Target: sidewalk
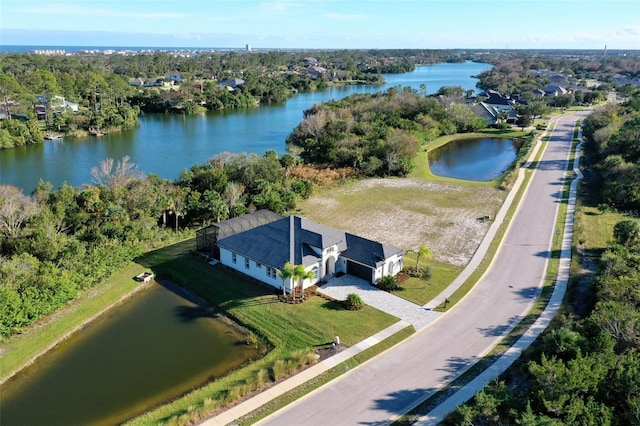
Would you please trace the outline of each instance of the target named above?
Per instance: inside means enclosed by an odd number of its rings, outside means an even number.
[[[505,371],[519,358],[523,350],[529,347],[548,326],[562,304],[569,278],[571,259],[571,246],[572,242],[578,181],[583,177],[579,167],[581,143],[576,146],[576,154],[573,164],[573,169],[577,177],[571,182],[562,240],[560,263],[556,283],[551,297],[544,311],[535,322],[513,346],[487,369],[426,415],[419,418],[413,425],[424,426],[437,425],[450,413],[473,397],[479,391]],[[581,141],[581,130],[577,137]]]
[[[485,256],[509,210],[524,180],[525,175],[524,170],[529,168],[532,162],[536,157],[541,146],[540,140],[546,136],[549,132],[550,123],[546,130],[539,138],[532,150],[526,162],[519,171],[518,176],[513,186],[493,221],[491,225],[470,261],[452,283],[439,294],[429,302],[423,306],[426,309],[434,309],[444,303],[452,294],[456,292],[475,271]]]
[[[425,314],[397,315],[401,320],[386,329],[339,353],[315,365],[239,404],[201,423],[207,426],[222,426],[228,424],[302,384],[398,332],[408,326],[413,324],[418,332],[442,314],[430,311],[441,304],[459,288],[476,269],[484,257],[507,213],[524,179],[524,169],[528,168],[542,145],[539,140],[534,147],[526,163],[521,169],[514,185],[481,243],[470,262],[456,279],[441,293],[423,307],[412,304]],[[459,404],[458,400],[465,397],[467,401],[492,378],[484,379],[502,366],[501,360],[509,355],[512,359],[507,365],[505,360],[502,363],[508,367],[519,355],[522,349],[518,349],[518,345],[526,340],[526,334],[508,352],[488,369],[461,390],[419,421],[421,425],[435,424]],[[337,282],[323,290],[332,297],[343,298],[338,296],[345,291],[354,292],[349,287],[358,283],[345,282],[343,287]],[[568,244],[570,257],[571,233],[567,241],[567,226],[565,226],[565,236],[563,242],[563,259],[565,244]],[[471,389],[469,396],[463,395],[467,388]],[[572,205],[570,203],[571,213],[571,227],[573,224]],[[574,180],[572,196],[575,196],[575,182]],[[530,331],[539,327],[537,321]],[[526,346],[536,339],[537,333]],[[379,309],[388,312],[389,307]],[[553,316],[554,312],[549,314],[549,321]],[[547,326],[539,328],[538,334]],[[548,129],[539,138],[546,136]],[[546,310],[540,318],[546,317]],[[563,292],[557,305],[562,301]],[[566,220],[570,220],[568,211]],[[371,301],[365,301],[368,305]]]
[[[400,321],[396,323],[359,343],[344,350],[335,355],[320,362],[308,368],[288,379],[227,410],[214,417],[213,417],[199,424],[209,426],[221,426],[226,425],[243,416],[257,409],[268,402],[301,385],[313,378],[325,372],[339,364],[351,358],[357,354],[371,347],[412,324],[405,321]]]

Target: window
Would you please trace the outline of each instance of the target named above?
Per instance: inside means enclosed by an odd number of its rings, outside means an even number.
[[[256,266],[259,270],[260,269],[262,265],[260,263],[256,262]]]
[[[245,268],[248,269],[250,268],[250,262],[248,258],[245,258]]]
[[[277,276],[277,272],[276,269],[271,267],[267,267],[267,276],[273,278],[274,280]]]
[[[232,253],[232,262],[235,264],[237,262],[237,258],[235,253]]]

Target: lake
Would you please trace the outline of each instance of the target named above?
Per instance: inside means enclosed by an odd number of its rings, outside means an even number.
[[[0,387],[2,398],[0,419],[3,426],[16,425],[110,425],[117,424],[218,377],[262,355],[255,347],[247,345],[245,333],[222,318],[214,318],[209,311],[194,304],[158,284],[154,284],[123,304],[107,312],[81,331],[74,334]]]
[[[434,150],[429,153],[429,168],[434,175],[466,180],[486,182],[499,178],[507,169],[516,158],[520,145],[518,141],[511,139],[482,137],[484,138],[466,138],[452,141]]]
[[[298,94],[283,104],[263,106],[251,109],[204,113],[199,115],[161,114],[140,115],[138,128],[103,136],[61,140],[0,151],[0,183],[20,187],[27,193],[32,191],[40,179],[47,181],[58,187],[65,181],[74,186],[91,183],[90,169],[102,160],[109,157],[118,160],[128,155],[142,172],[173,180],[184,170],[195,164],[200,164],[218,153],[226,151],[236,153],[244,152],[262,154],[268,150],[273,150],[281,154],[286,151],[285,139],[303,118],[303,111],[320,102],[340,99],[355,93],[371,93],[397,86],[409,86],[417,90],[424,84],[428,93],[437,92],[441,86],[462,86],[465,90],[474,89],[477,81],[473,76],[491,68],[490,64],[468,62],[452,64],[448,63],[417,67],[414,71],[402,74],[385,74],[386,83],[382,86],[350,86],[331,87],[325,90]]]

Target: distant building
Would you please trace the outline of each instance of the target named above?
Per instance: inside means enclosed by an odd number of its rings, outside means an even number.
[[[245,84],[245,81],[239,78],[234,78],[232,79],[226,79],[219,82],[218,85],[220,87],[224,87],[230,89],[235,89]]]
[[[184,81],[184,79],[180,71],[172,71],[165,74],[165,79],[173,80],[175,82],[180,82]]]
[[[250,44],[246,44],[246,50],[247,52],[251,52],[252,50],[252,48]]]

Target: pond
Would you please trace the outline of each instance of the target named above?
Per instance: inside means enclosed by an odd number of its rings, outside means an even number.
[[[477,138],[455,140],[434,150],[429,153],[429,168],[434,175],[472,181],[487,182],[499,178],[508,168],[516,158],[521,144],[518,140],[502,138],[481,137]]]
[[[0,387],[2,395],[1,425],[109,425],[118,424],[241,366],[262,354],[255,347],[247,345],[245,333],[222,318],[214,317],[209,309],[198,306],[165,287],[154,284],[123,304],[107,312],[80,332],[76,333]]]

